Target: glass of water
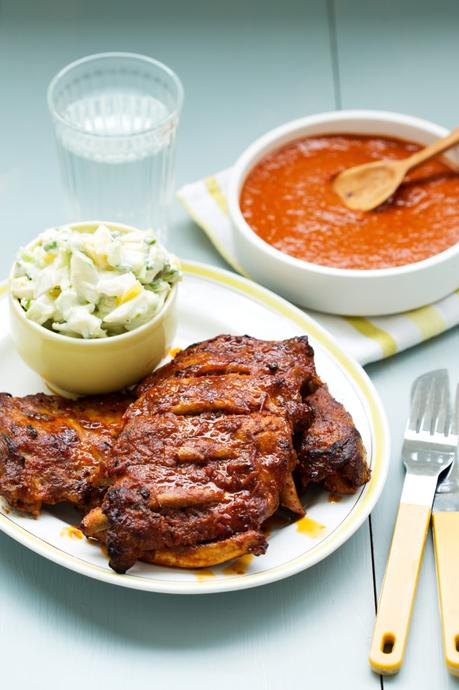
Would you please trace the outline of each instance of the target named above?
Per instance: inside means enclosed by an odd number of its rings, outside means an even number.
[[[54,124],[61,167],[68,198],[72,220],[97,220],[116,221],[144,228],[152,228],[163,236],[167,221],[167,209],[172,197],[174,185],[175,137],[183,100],[183,87],[177,75],[164,64],[145,56],[127,53],[104,53],[83,58],[67,66],[54,77],[48,89],[48,103]]]

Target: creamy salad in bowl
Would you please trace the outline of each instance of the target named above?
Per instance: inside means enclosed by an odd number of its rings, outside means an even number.
[[[147,323],[160,312],[173,286],[181,278],[178,261],[157,240],[152,231],[134,230],[126,232],[100,224],[94,232],[86,232],[67,226],[47,230],[28,246],[20,250],[11,276],[10,288],[12,296],[17,299],[28,319],[55,332],[78,338],[91,339],[105,338],[131,331]]]

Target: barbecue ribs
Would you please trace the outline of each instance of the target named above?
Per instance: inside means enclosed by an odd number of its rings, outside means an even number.
[[[369,480],[363,444],[348,412],[333,399],[315,371],[314,354],[305,336],[282,341],[264,341],[246,336],[220,336],[191,346],[141,382],[132,396],[122,394],[71,401],[41,394],[17,398],[0,393],[0,494],[16,507],[37,515],[42,505],[68,501],[87,512],[81,525],[87,536],[105,542],[113,569],[123,573],[139,559],[162,565],[186,567],[208,567],[246,553],[261,554],[267,547],[262,525],[281,505],[299,516],[304,512],[295,487],[321,482],[331,491],[350,493]]]
[[[0,493],[15,507],[35,515],[39,514],[42,504],[69,502],[81,508],[87,508],[99,503],[108,483],[107,462],[122,424],[122,416],[133,397],[120,395],[95,398],[82,398],[78,402],[43,394],[30,395],[22,398],[13,397],[6,393],[0,393]]]

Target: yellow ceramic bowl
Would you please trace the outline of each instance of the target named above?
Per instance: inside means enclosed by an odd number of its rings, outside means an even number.
[[[11,331],[18,351],[23,360],[44,379],[51,389],[63,394],[97,394],[115,391],[138,381],[152,370],[168,351],[176,330],[176,304],[177,286],[173,286],[161,311],[148,323],[132,331],[102,339],[84,340],[56,333],[27,319],[17,299],[9,295]],[[86,232],[95,231],[102,221],[71,224],[72,229]],[[116,230],[128,232],[136,228],[103,221],[105,225]]]

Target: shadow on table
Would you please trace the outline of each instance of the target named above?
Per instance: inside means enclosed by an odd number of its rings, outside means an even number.
[[[341,605],[348,609],[350,596],[363,595],[371,607],[371,571],[363,564],[361,576],[364,586],[364,594],[358,577],[351,575],[355,567],[356,555],[362,552],[365,527],[337,552],[313,568],[281,582],[249,590],[221,594],[203,595],[178,595],[156,594],[127,589],[99,582],[71,572],[29,551],[4,535],[0,533],[0,588],[10,590],[7,596],[19,599],[18,605],[52,612],[53,619],[69,619],[81,635],[93,633],[94,626],[106,637],[143,647],[191,649],[203,646],[212,647],[230,644],[233,637],[250,637],[252,633],[296,619],[302,632],[322,621],[321,628],[328,618],[330,626],[339,614]],[[343,578],[343,571],[349,574]]]

